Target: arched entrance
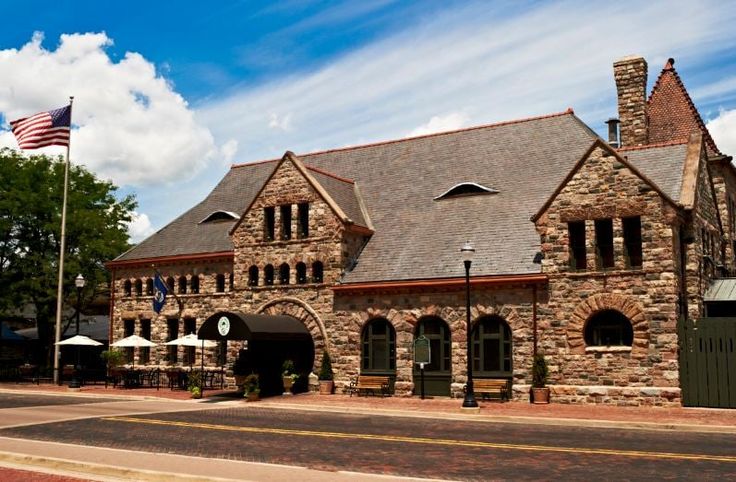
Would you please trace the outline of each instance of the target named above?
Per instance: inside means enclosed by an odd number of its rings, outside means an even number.
[[[238,368],[245,373],[255,373],[259,375],[259,382],[262,396],[279,394],[283,392],[282,376],[282,366],[285,360],[292,360],[297,374],[306,375],[312,371],[315,357],[315,346],[310,333],[302,322],[289,315],[278,315],[246,314],[238,312],[218,312],[208,318],[199,329],[198,337],[203,339],[218,340],[247,340],[246,349],[241,350],[237,362]],[[301,376],[293,391],[303,391],[307,389],[308,380],[306,376]]]
[[[441,318],[432,316],[423,318],[419,321],[414,337],[425,336],[429,341],[431,356],[431,363],[425,366],[425,391],[426,395],[450,396],[452,358],[451,353],[451,339],[449,327]],[[415,364],[413,375],[415,387],[419,387],[421,374],[417,366]]]
[[[513,358],[512,335],[509,325],[501,318],[497,316],[484,316],[477,321],[473,329],[471,351],[473,363],[473,376],[479,378],[503,378],[512,379],[513,371]]]

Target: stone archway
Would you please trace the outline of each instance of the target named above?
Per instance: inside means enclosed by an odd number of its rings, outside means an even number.
[[[314,344],[315,356],[315,361],[312,371],[316,371],[318,368],[317,364],[321,362],[325,350],[332,351],[330,347],[324,324],[316,312],[306,303],[298,298],[288,297],[283,297],[269,301],[258,307],[254,312],[258,314],[275,315],[288,315],[300,321],[307,329],[310,333]]]
[[[632,352],[646,349],[648,345],[648,328],[646,316],[639,303],[630,297],[616,294],[596,294],[581,302],[575,309],[570,317],[567,335],[568,346],[571,354],[585,354],[584,330],[585,324],[594,314],[604,310],[614,310],[619,312],[630,320],[634,332],[633,337]]]

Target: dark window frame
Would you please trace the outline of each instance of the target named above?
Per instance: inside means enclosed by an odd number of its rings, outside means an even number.
[[[312,265],[312,279],[313,283],[324,283],[324,264],[320,261],[315,261]]]
[[[186,294],[187,292],[187,280],[186,276],[180,276],[178,280],[178,288],[177,290],[178,294]]]
[[[281,223],[280,235],[282,240],[291,240],[293,235],[292,230],[292,204],[285,204],[280,206],[280,219]]]
[[[296,284],[307,284],[307,265],[303,262],[297,263],[295,268],[296,272]]]
[[[151,331],[152,325],[150,319],[141,319],[139,323],[141,328],[139,328],[141,337],[150,341],[151,339]],[[139,351],[139,364],[146,364],[150,362],[151,354],[150,347],[141,347]]]
[[[146,295],[149,296],[153,296],[154,292],[153,287],[153,279],[147,277],[146,282]]]
[[[299,203],[297,206],[298,220],[298,224],[297,235],[299,239],[305,239],[309,237],[309,215],[310,207],[309,203]]]
[[[290,267],[288,263],[282,263],[279,267],[279,285],[290,285]]]
[[[225,275],[223,274],[216,274],[215,279],[215,291],[218,293],[224,293],[225,291]]]
[[[134,283],[135,294],[139,297],[143,295],[143,284],[141,279],[136,279]]]
[[[569,265],[573,270],[582,271],[587,269],[586,229],[585,221],[573,221],[568,223],[569,253]]]
[[[606,309],[594,313],[586,322],[583,330],[583,334],[586,346],[596,347],[621,346],[627,346],[631,347],[633,344],[633,326],[630,320],[624,315],[616,310],[610,309]]]
[[[376,318],[369,321],[364,327],[361,334],[361,373],[392,374],[396,374],[396,333],[394,328],[390,322],[384,318]],[[383,353],[382,357],[377,356],[378,353]]]
[[[274,268],[272,264],[267,264],[264,268],[264,285],[269,286],[273,286],[274,284]]]
[[[123,322],[124,337],[132,336],[135,332],[135,319],[124,319]],[[126,363],[133,363],[134,359],[134,348],[130,347],[123,348]]]
[[[167,341],[171,341],[179,337],[179,320],[175,318],[167,318]],[[172,365],[176,364],[178,361],[178,345],[168,345],[167,348],[167,353],[168,363]]]
[[[641,216],[622,217],[622,225],[624,241],[625,260],[627,268],[641,268],[643,264],[643,246],[642,241]]]
[[[481,377],[503,377],[510,378],[513,374],[513,337],[510,326],[503,318],[496,316],[485,316],[476,321],[471,336],[471,355],[473,362],[473,373]],[[490,344],[496,345],[498,369],[494,371],[490,365],[495,360],[489,360],[486,351]]]
[[[272,207],[264,207],[264,239],[267,241],[273,241],[275,238],[275,208],[271,206]]]
[[[425,371],[430,371],[435,374],[448,375],[452,373],[452,339],[450,327],[445,320],[436,316],[427,316],[418,321],[415,337],[424,336],[430,340],[431,353],[431,363],[425,366]],[[426,333],[428,327],[432,327],[432,332]],[[414,366],[415,372],[418,372],[418,366]],[[437,333],[433,332],[436,327]]]
[[[190,292],[193,294],[199,294],[200,292],[200,279],[198,275],[194,275],[191,277],[190,284]]]
[[[191,317],[186,317],[183,319],[184,327],[184,335],[192,334],[196,334],[196,319]],[[184,357],[183,362],[186,364],[192,365],[195,363],[196,359],[195,351],[196,347],[190,346],[186,346],[184,349]]]
[[[125,280],[123,284],[123,296],[126,297],[131,297],[132,295],[132,282],[129,280]]]
[[[259,283],[259,268],[255,265],[251,265],[248,270],[248,287],[257,287]]]

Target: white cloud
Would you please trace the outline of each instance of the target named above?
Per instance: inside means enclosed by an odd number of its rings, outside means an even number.
[[[234,158],[238,150],[238,141],[234,139],[228,139],[220,148],[220,152],[224,163],[230,163]]]
[[[458,112],[454,112],[443,116],[433,116],[428,122],[413,129],[406,137],[412,137],[446,131],[456,130],[467,125],[470,119],[466,114]]]
[[[291,127],[291,122],[292,114],[290,113],[280,117],[280,116],[271,112],[268,126],[272,129],[277,129],[283,131],[289,131]]]
[[[736,37],[729,33],[736,18],[736,10],[714,2],[708,3],[655,1],[644,4],[632,1],[601,3],[573,1],[549,3],[543,2],[508,14],[509,6],[480,1],[425,17],[424,22],[353,52],[317,70],[297,73],[256,87],[251,86],[213,100],[197,111],[218,139],[237,139],[249,160],[275,158],[288,149],[301,153],[323,148],[398,138],[440,113],[461,112],[477,125],[573,109],[593,127],[602,129],[604,120],[616,114],[612,62],[630,53],[645,55],[651,67],[650,76],[655,77],[670,55],[693,70],[709,64],[712,56],[736,47]],[[283,130],[274,128],[283,117],[272,118],[271,127],[264,123],[263,112],[290,112],[298,122],[298,128]]]
[[[148,216],[144,213],[133,212],[131,221],[128,224],[128,233],[130,237],[130,242],[137,243],[141,241],[154,233],[155,231],[150,221]]]
[[[0,89],[0,111],[9,120],[65,105],[69,95],[74,95],[73,122],[77,127],[73,130],[71,144],[71,161],[84,164],[94,172],[119,184],[141,185],[190,178],[219,154],[210,131],[196,121],[186,102],[163,77],[157,74],[155,66],[138,53],[127,52],[119,62],[113,62],[105,50],[113,42],[105,33],[63,34],[55,50],[48,50],[42,46],[43,34],[35,33],[31,41],[19,49],[0,50],[0,70],[3,74],[3,85]],[[15,140],[5,131],[0,137],[0,146],[17,147]],[[57,147],[44,150],[55,154],[64,152]]]
[[[707,123],[707,127],[721,152],[732,156],[736,155],[736,109],[721,111],[720,115]]]

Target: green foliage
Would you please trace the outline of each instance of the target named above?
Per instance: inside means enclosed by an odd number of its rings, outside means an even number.
[[[123,351],[117,349],[111,348],[113,349],[106,350],[101,353],[100,356],[106,363],[108,367],[116,367],[122,365],[125,361],[125,355]]]
[[[2,191],[0,198],[0,315],[21,309],[31,303],[36,309],[39,337],[46,350],[51,346],[56,307],[59,247],[65,164],[63,158],[38,155],[28,157],[9,149],[0,149],[0,184]],[[108,290],[109,280],[104,264],[129,248],[127,225],[136,206],[133,196],[116,196],[117,188],[110,182],[101,180],[78,164],[72,163],[69,172],[69,183],[67,209],[65,264],[63,287],[63,301],[68,306],[76,306],[76,290],[73,280],[80,272],[87,281],[81,296],[82,307],[101,293]]]
[[[197,399],[201,398],[202,396],[201,389],[198,387],[194,387],[190,389],[190,390],[192,398]]]
[[[193,371],[188,372],[187,381],[187,387],[190,392],[193,392],[196,388],[196,390],[201,391],[202,381],[202,373],[199,371]]]
[[[285,376],[290,376],[294,374],[295,367],[293,361],[289,359],[288,359],[283,362],[282,367],[282,375]]]
[[[318,375],[318,379],[326,381],[333,380],[334,376],[330,355],[327,351],[324,351],[320,371]]]
[[[532,370],[532,386],[535,388],[545,388],[549,373],[547,363],[545,358],[542,354],[538,354],[534,356]]]
[[[250,393],[260,393],[259,382],[259,378],[257,374],[252,373],[246,377],[244,385],[245,393],[245,397]]]

